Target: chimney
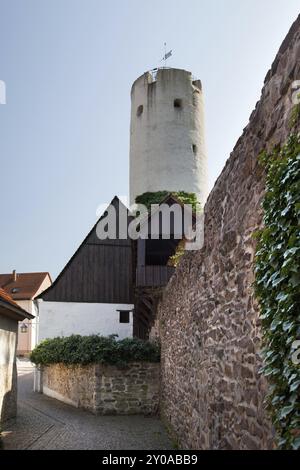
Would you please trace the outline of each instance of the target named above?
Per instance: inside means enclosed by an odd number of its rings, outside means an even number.
[[[16,270],[13,270],[13,274],[12,272],[13,277],[13,281],[16,282],[17,278],[17,275]]]

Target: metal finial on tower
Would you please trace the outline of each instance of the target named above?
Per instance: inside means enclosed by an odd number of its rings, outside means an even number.
[[[165,41],[164,46],[164,56],[162,60],[160,61],[164,61],[165,66],[164,64],[165,68],[166,67],[167,61],[168,58],[172,56],[172,50],[171,50],[168,52],[166,52],[166,45],[167,45]]]

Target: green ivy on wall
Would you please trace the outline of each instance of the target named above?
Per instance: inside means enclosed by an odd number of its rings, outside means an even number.
[[[169,266],[177,267],[181,259],[185,252],[185,240],[183,239],[184,240],[180,240],[177,246],[174,254],[169,258],[168,263]]]
[[[290,118],[290,123],[289,121],[290,127],[291,129],[295,127],[296,127],[300,120],[300,101],[299,103],[293,106]],[[300,94],[298,94],[297,97],[298,100],[300,100]]]
[[[299,122],[300,116],[300,103],[298,103],[298,104],[294,106],[291,114],[290,123],[290,127],[293,128]]]
[[[300,135],[292,134],[284,148],[275,150],[270,154],[264,153],[259,157],[266,170],[266,191],[263,202],[264,216],[264,228],[256,234],[258,241],[255,262],[255,290],[260,306],[263,335],[263,352],[264,365],[262,370],[270,385],[267,404],[274,425],[278,435],[278,447],[282,449],[300,449],[300,367],[293,359],[293,344],[300,339]]]
[[[190,204],[195,212],[201,210],[201,206],[197,199],[196,193],[190,193],[183,191],[174,192],[164,191],[158,191],[156,192],[146,192],[141,195],[137,196],[135,200],[136,204],[142,204],[146,206],[149,211],[151,207],[151,205],[160,204],[168,195],[173,196],[177,199],[183,204]]]

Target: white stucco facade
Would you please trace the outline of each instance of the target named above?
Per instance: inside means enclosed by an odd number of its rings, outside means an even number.
[[[118,339],[122,339],[133,336],[133,315],[132,311],[134,307],[132,304],[115,304],[93,303],[65,302],[54,302],[44,301],[39,299],[37,302],[38,308],[38,342],[48,338],[52,338],[60,336],[69,336],[73,334],[87,335],[98,334],[105,336],[116,334],[118,335]],[[129,316],[129,323],[120,323],[120,310],[125,311],[130,311]]]
[[[19,322],[18,328],[18,332],[17,355],[28,355],[35,347],[37,343],[38,335],[36,314],[37,316],[37,308],[36,304],[33,299],[28,299],[26,300],[16,300],[16,302],[21,308],[34,316],[35,318],[31,320],[25,319],[21,322]],[[40,294],[51,285],[51,280],[49,275],[47,275],[34,295],[37,296]],[[27,325],[27,332],[22,331],[22,325]]]
[[[25,319],[21,322],[19,322],[18,329],[19,330],[18,335],[17,354],[28,354],[36,345],[36,338],[37,334],[36,329],[36,320],[35,318],[31,320]],[[17,302],[20,307],[29,313],[36,317],[36,308],[33,300],[19,300]],[[22,331],[22,326],[27,325],[27,332]]]
[[[204,205],[207,195],[207,160],[205,142],[204,115],[204,103],[201,82],[198,80],[194,81],[190,72],[178,69],[159,69],[155,78],[149,71],[143,75],[134,82],[131,93],[130,159],[130,204],[134,203],[136,196],[148,191],[152,192],[165,190],[193,192],[197,194],[200,202]]]

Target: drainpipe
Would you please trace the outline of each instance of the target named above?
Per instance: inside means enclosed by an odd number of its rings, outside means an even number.
[[[42,378],[42,367],[35,365],[34,368],[34,391],[39,393],[43,393]],[[37,300],[33,300],[33,305],[35,312],[35,347],[38,343],[39,339],[39,304],[40,300],[38,298]]]

